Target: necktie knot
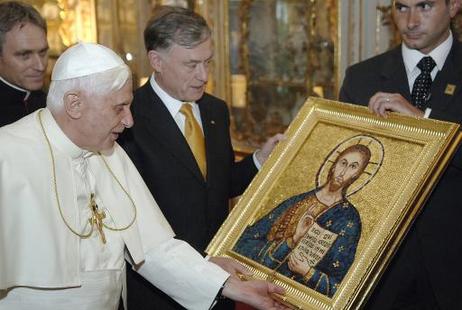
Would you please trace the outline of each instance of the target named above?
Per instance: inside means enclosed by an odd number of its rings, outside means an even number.
[[[192,105],[188,103],[183,103],[183,104],[180,109],[180,112],[187,117],[194,117],[193,114],[192,109]]]
[[[436,64],[432,57],[431,56],[427,56],[425,57],[424,57],[418,62],[417,66],[422,72],[429,73],[433,70],[436,65]]]

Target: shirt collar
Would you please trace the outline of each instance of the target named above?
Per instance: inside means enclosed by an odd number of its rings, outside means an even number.
[[[92,153],[82,149],[73,143],[65,134],[59,126],[51,113],[47,108],[43,108],[45,109],[40,110],[42,115],[42,123],[49,140],[52,145],[69,156],[73,159],[77,159],[80,157],[87,157],[94,153]]]
[[[3,78],[0,75],[0,80],[4,83],[10,87],[19,91],[25,93],[23,99],[26,100],[27,100],[31,92],[13,84],[7,81]]]
[[[152,74],[150,80],[151,85],[156,94],[157,94],[166,107],[169,111],[173,118],[174,117],[175,117],[179,111],[183,103],[183,102],[172,97],[159,86],[155,79],[154,74]]]
[[[435,62],[437,67],[438,71],[442,70],[446,59],[451,49],[453,41],[453,36],[451,30],[447,39],[434,49],[427,55],[415,49],[408,48],[403,42],[402,47],[402,51],[403,59],[406,69],[408,73],[414,71],[418,63],[423,57],[427,56],[431,56]]]
[[[150,80],[151,87],[152,87],[154,91],[159,97],[166,107],[174,119],[179,112],[184,102],[181,101],[172,97],[159,86],[155,79],[154,74],[152,74]],[[195,105],[191,102],[190,102],[193,106],[193,110]]]

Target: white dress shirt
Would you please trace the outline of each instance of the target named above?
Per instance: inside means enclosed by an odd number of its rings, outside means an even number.
[[[163,103],[170,113],[172,117],[175,121],[178,127],[183,134],[185,134],[185,117],[180,111],[181,108],[184,102],[183,102],[172,97],[159,86],[154,77],[154,75],[151,75],[150,82],[151,86],[156,94],[157,94]],[[202,121],[200,114],[200,110],[198,106],[195,102],[188,102],[192,107],[192,111],[195,118],[197,122],[203,131]]]

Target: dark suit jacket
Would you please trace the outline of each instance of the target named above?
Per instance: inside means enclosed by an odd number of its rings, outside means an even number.
[[[122,138],[122,145],[134,162],[147,185],[179,239],[185,240],[202,253],[227,216],[229,199],[242,193],[248,185],[257,171],[251,155],[240,162],[235,162],[229,131],[230,120],[227,107],[224,101],[207,94],[197,101],[200,110],[206,145],[207,173],[207,180],[204,179],[185,139],[171,115],[154,91],[149,82],[135,92],[132,110],[135,124]],[[173,302],[168,305],[161,304],[167,299],[152,301],[154,291],[138,276],[130,272],[128,280],[129,309],[148,309],[146,301],[154,307],[150,309],[174,309]],[[134,294],[143,299],[143,306],[135,301]],[[143,282],[144,289],[140,287]]]
[[[0,80],[0,94],[1,98],[0,109],[0,127],[12,123],[33,112],[38,109],[46,106],[46,94],[41,91],[33,91],[28,93],[11,87]]]
[[[368,302],[367,307],[373,309],[462,309],[461,287],[462,271],[460,260],[462,253],[461,223],[462,215],[462,206],[459,194],[462,188],[462,153],[459,149],[419,215]],[[347,69],[338,100],[367,106],[370,97],[379,91],[399,93],[410,101],[410,92],[400,47],[354,65]],[[429,106],[432,110],[430,118],[462,123],[462,43],[455,41],[442,69],[437,75],[432,84]],[[453,95],[444,93],[448,83],[457,86]]]

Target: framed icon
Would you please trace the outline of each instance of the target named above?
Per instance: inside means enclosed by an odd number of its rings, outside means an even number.
[[[233,210],[207,249],[209,255],[232,257],[252,270],[255,278],[268,280],[284,287],[287,292],[280,300],[296,309],[347,309],[359,307],[366,299],[409,228],[460,142],[459,125],[446,122],[408,117],[392,113],[388,118],[378,118],[365,108],[318,98],[309,98],[286,132],[287,139],[279,144]]]

